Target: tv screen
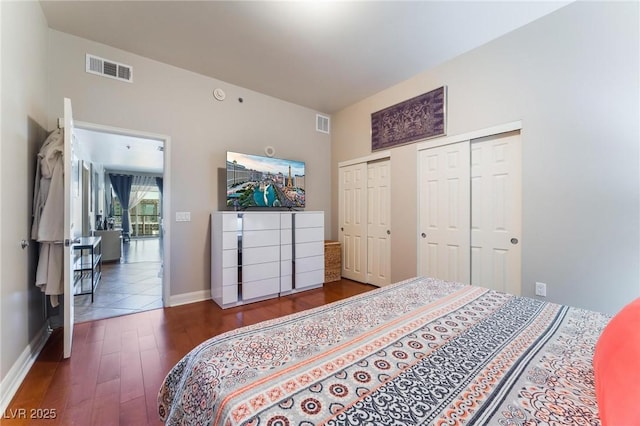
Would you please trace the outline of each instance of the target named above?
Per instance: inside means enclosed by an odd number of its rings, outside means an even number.
[[[226,164],[227,182],[227,206],[236,209],[242,209],[256,207],[287,208],[305,208],[305,162],[231,152],[227,152]]]

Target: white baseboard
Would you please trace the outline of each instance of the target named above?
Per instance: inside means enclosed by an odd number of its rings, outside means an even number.
[[[23,351],[0,384],[0,413],[4,413],[30,369],[33,365],[48,339],[51,333],[48,328],[48,321],[41,330],[36,335],[29,344]]]
[[[169,306],[173,307],[182,305],[211,299],[211,290],[203,290],[194,292],[181,294],[169,297]]]

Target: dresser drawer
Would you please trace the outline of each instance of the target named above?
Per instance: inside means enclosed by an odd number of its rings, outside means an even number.
[[[280,259],[283,260],[291,260],[293,257],[293,246],[290,244],[286,244],[288,245],[284,245],[280,246]]]
[[[280,292],[283,293],[288,292],[292,290],[292,275],[284,275],[280,277]]]
[[[292,214],[290,213],[281,213],[280,220],[281,220],[280,224],[280,228],[283,229],[291,229],[292,227]]]
[[[324,242],[311,242],[307,243],[296,244],[295,249],[295,258],[297,259],[305,257],[318,256],[324,254]]]
[[[296,273],[312,271],[317,270],[324,269],[324,255],[320,255],[322,256],[317,256],[301,258],[297,259],[295,263],[295,267]]]
[[[292,230],[290,229],[280,230],[280,244],[292,244]]]
[[[324,213],[295,213],[295,228],[314,227],[324,227]]]
[[[223,268],[222,273],[222,286],[237,286],[238,282],[238,267],[230,267],[228,268]]]
[[[279,246],[266,246],[264,247],[256,247],[244,248],[242,254],[242,262],[243,266],[271,262],[275,262],[280,259]]]
[[[280,272],[281,276],[290,275],[292,274],[293,266],[293,264],[291,260],[287,260],[289,261],[281,261],[280,264]]]
[[[228,286],[222,288],[222,303],[225,305],[232,303],[236,303],[238,300],[238,287],[236,286]]]
[[[274,262],[270,263],[266,263],[253,265],[247,265],[242,267],[242,279],[243,285],[248,282],[260,280],[268,278],[275,278],[279,277],[280,273],[280,262]]]
[[[222,253],[222,266],[223,268],[232,267],[237,267],[238,263],[237,250],[223,250]]]
[[[237,249],[238,245],[238,236],[237,232],[233,231],[235,232],[223,232],[222,239],[222,249]]]
[[[239,227],[238,215],[235,213],[231,213],[229,214],[222,214],[222,230],[226,232],[229,231],[238,231]]]
[[[273,246],[278,246],[280,243],[280,230],[257,230],[253,231],[244,231],[243,234],[242,241],[243,249],[252,247]]]
[[[280,229],[280,224],[281,218],[279,213],[244,213],[243,218],[243,231],[256,230],[276,229]]]
[[[303,243],[315,241],[321,241],[323,244],[324,238],[324,229],[320,227],[321,228],[296,228],[295,233],[295,243]]]
[[[309,287],[322,285],[324,281],[324,270],[318,270],[314,271],[296,273],[295,278],[295,286],[297,290]]]
[[[278,294],[280,291],[280,277],[275,278],[267,279],[247,283],[243,283],[242,288],[242,296],[243,300],[248,300],[260,297],[263,297]]]

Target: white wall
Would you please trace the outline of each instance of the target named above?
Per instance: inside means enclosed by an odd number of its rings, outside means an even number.
[[[333,116],[332,139],[333,237],[337,239],[337,162],[370,154],[370,113],[446,84],[448,88],[448,135],[454,135],[522,119],[523,195],[522,272],[523,294],[532,296],[535,280],[548,283],[548,300],[612,313],[640,294],[639,107],[639,8],[637,2],[576,2],[490,43],[351,106]],[[416,255],[417,242],[416,167],[415,144],[392,149],[392,281],[416,275]]]
[[[0,161],[2,173],[1,188],[2,200],[0,218],[0,326],[0,380],[2,384],[0,394],[3,404],[12,384],[17,378],[20,362],[29,351],[29,344],[37,338],[45,323],[43,313],[43,296],[35,286],[36,243],[32,243],[28,249],[22,250],[19,243],[23,239],[30,239],[33,185],[37,152],[46,137],[48,84],[46,69],[48,27],[38,2],[1,2],[1,102]]]
[[[330,136],[315,131],[315,111],[139,56],[50,29],[50,91],[49,118],[51,123],[61,114],[63,97],[71,97],[75,120],[170,136],[171,198],[172,209],[165,217],[172,221],[176,212],[191,211],[191,222],[171,222],[170,286],[172,296],[208,290],[210,285],[210,239],[209,214],[219,206],[218,179],[218,168],[225,168],[226,150],[264,155],[265,145],[274,146],[277,157],[306,161],[307,209],[329,211],[331,207],[330,189]],[[133,85],[85,73],[84,68],[86,52],[133,66]],[[218,86],[228,93],[225,102],[215,101],[211,93]],[[332,227],[327,213],[327,235]]]

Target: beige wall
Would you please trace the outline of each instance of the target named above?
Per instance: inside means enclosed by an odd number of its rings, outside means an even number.
[[[274,146],[277,157],[306,161],[307,209],[329,211],[331,206],[330,191],[330,136],[315,131],[315,111],[139,56],[50,29],[50,91],[49,116],[50,124],[62,114],[62,97],[71,97],[75,120],[171,136],[170,156],[171,178],[170,188],[171,210],[165,217],[173,221],[176,212],[191,211],[191,222],[171,222],[170,280],[171,296],[207,290],[210,284],[210,236],[209,215],[219,204],[218,168],[225,167],[226,150],[263,155],[265,146]],[[84,66],[86,52],[133,66],[133,85],[85,73]],[[215,101],[211,93],[218,86],[228,93],[225,102]],[[331,228],[330,217],[327,213],[327,234]]]
[[[0,168],[2,172],[1,188],[2,200],[0,218],[0,378],[3,388],[0,395],[6,395],[8,383],[16,377],[6,377],[19,358],[44,327],[43,296],[35,286],[36,244],[23,251],[19,242],[30,237],[33,186],[37,151],[46,137],[47,113],[47,42],[48,28],[38,2],[2,2],[0,4],[1,14],[1,97]]]
[[[333,239],[338,237],[337,162],[370,154],[370,113],[445,84],[448,88],[448,135],[454,135],[522,119],[523,183],[522,283],[524,295],[533,295],[535,280],[548,283],[548,300],[575,305],[612,313],[640,294],[639,121],[639,44],[638,3],[577,2],[477,49],[351,106],[333,116],[332,132]],[[416,275],[417,220],[415,144],[392,149],[392,281]]]

